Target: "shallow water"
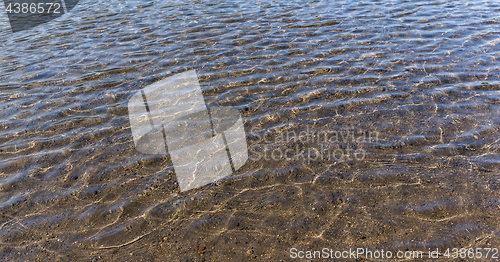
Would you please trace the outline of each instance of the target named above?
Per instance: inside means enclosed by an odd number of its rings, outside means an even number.
[[[430,250],[452,248],[500,248],[498,218],[500,214],[500,142],[500,102],[498,61],[500,54],[499,3],[492,1],[264,1],[249,3],[245,1],[132,1],[125,3],[114,0],[106,3],[83,1],[68,15],[33,29],[11,34],[5,15],[1,23],[0,110],[0,259],[7,261],[35,260],[208,261],[290,261],[290,249],[309,250],[363,248],[393,250]],[[127,108],[128,99],[136,92],[155,81],[195,68],[208,106],[232,106],[241,110],[251,157],[246,164],[227,179],[190,191],[180,193],[170,157],[139,154],[134,148]],[[263,156],[263,152],[321,150],[317,140],[279,140],[282,134],[321,132],[343,136],[356,134],[355,139],[333,139],[324,144],[339,153],[335,158],[319,158]],[[365,150],[364,157],[339,158],[349,148]],[[357,139],[369,133],[374,139]]]

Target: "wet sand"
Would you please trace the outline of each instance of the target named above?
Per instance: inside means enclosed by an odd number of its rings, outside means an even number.
[[[0,259],[7,261],[293,261],[290,249],[305,250],[364,248],[374,250],[423,251],[425,258],[431,250],[453,248],[500,248],[498,220],[500,216],[499,129],[498,13],[500,5],[495,3],[458,1],[340,2],[302,1],[194,3],[133,1],[124,6],[80,3],[69,17],[58,19],[47,26],[13,34],[2,30],[0,39],[4,44],[0,77]],[[144,155],[135,151],[128,116],[127,101],[134,93],[157,80],[195,68],[207,106],[231,106],[241,111],[251,158],[243,167],[222,181],[183,193],[179,189],[170,156]],[[311,139],[276,141],[279,136],[309,130],[341,134],[348,132],[379,134],[371,141],[334,139],[323,144]],[[337,153],[337,158],[312,159],[296,156],[301,150],[321,150],[322,145]],[[364,157],[339,158],[349,149],[365,151]],[[265,150],[276,155],[257,155]],[[279,152],[289,153],[278,158]]]

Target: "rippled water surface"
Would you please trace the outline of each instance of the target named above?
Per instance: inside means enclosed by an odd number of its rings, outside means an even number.
[[[305,250],[363,248],[395,250],[420,250],[471,247],[499,247],[500,187],[500,70],[500,3],[493,1],[147,1],[83,1],[68,15],[30,30],[11,34],[6,16],[2,16],[0,39],[0,258],[5,261],[154,261],[290,261],[290,248]],[[251,159],[231,176],[219,182],[182,193],[179,189],[170,157],[141,154],[134,149],[126,102],[134,93],[157,80],[195,68],[208,106],[234,106],[243,117]],[[366,154],[358,159],[321,159],[256,157],[266,149],[319,149],[316,141],[276,141],[282,135],[306,130],[379,134],[371,141],[329,141],[328,145],[341,150],[363,149]]]

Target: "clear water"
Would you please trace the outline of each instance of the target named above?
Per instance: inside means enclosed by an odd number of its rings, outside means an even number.
[[[66,16],[28,31],[11,34],[5,14],[0,25],[0,168],[0,259],[7,261],[81,261],[213,261],[290,261],[290,248],[305,250],[364,248],[392,250],[430,250],[452,248],[500,247],[498,218],[500,214],[500,138],[499,3],[495,1],[223,1],[84,1]],[[241,111],[249,144],[253,151],[319,148],[317,141],[275,141],[282,134],[312,130],[379,134],[375,141],[333,141],[329,145],[345,151],[348,146],[365,150],[365,157],[358,159],[279,159],[252,157],[241,169],[223,181],[180,193],[170,158],[139,154],[134,148],[126,102],[138,90],[160,79],[195,68],[208,106],[233,106]]]

